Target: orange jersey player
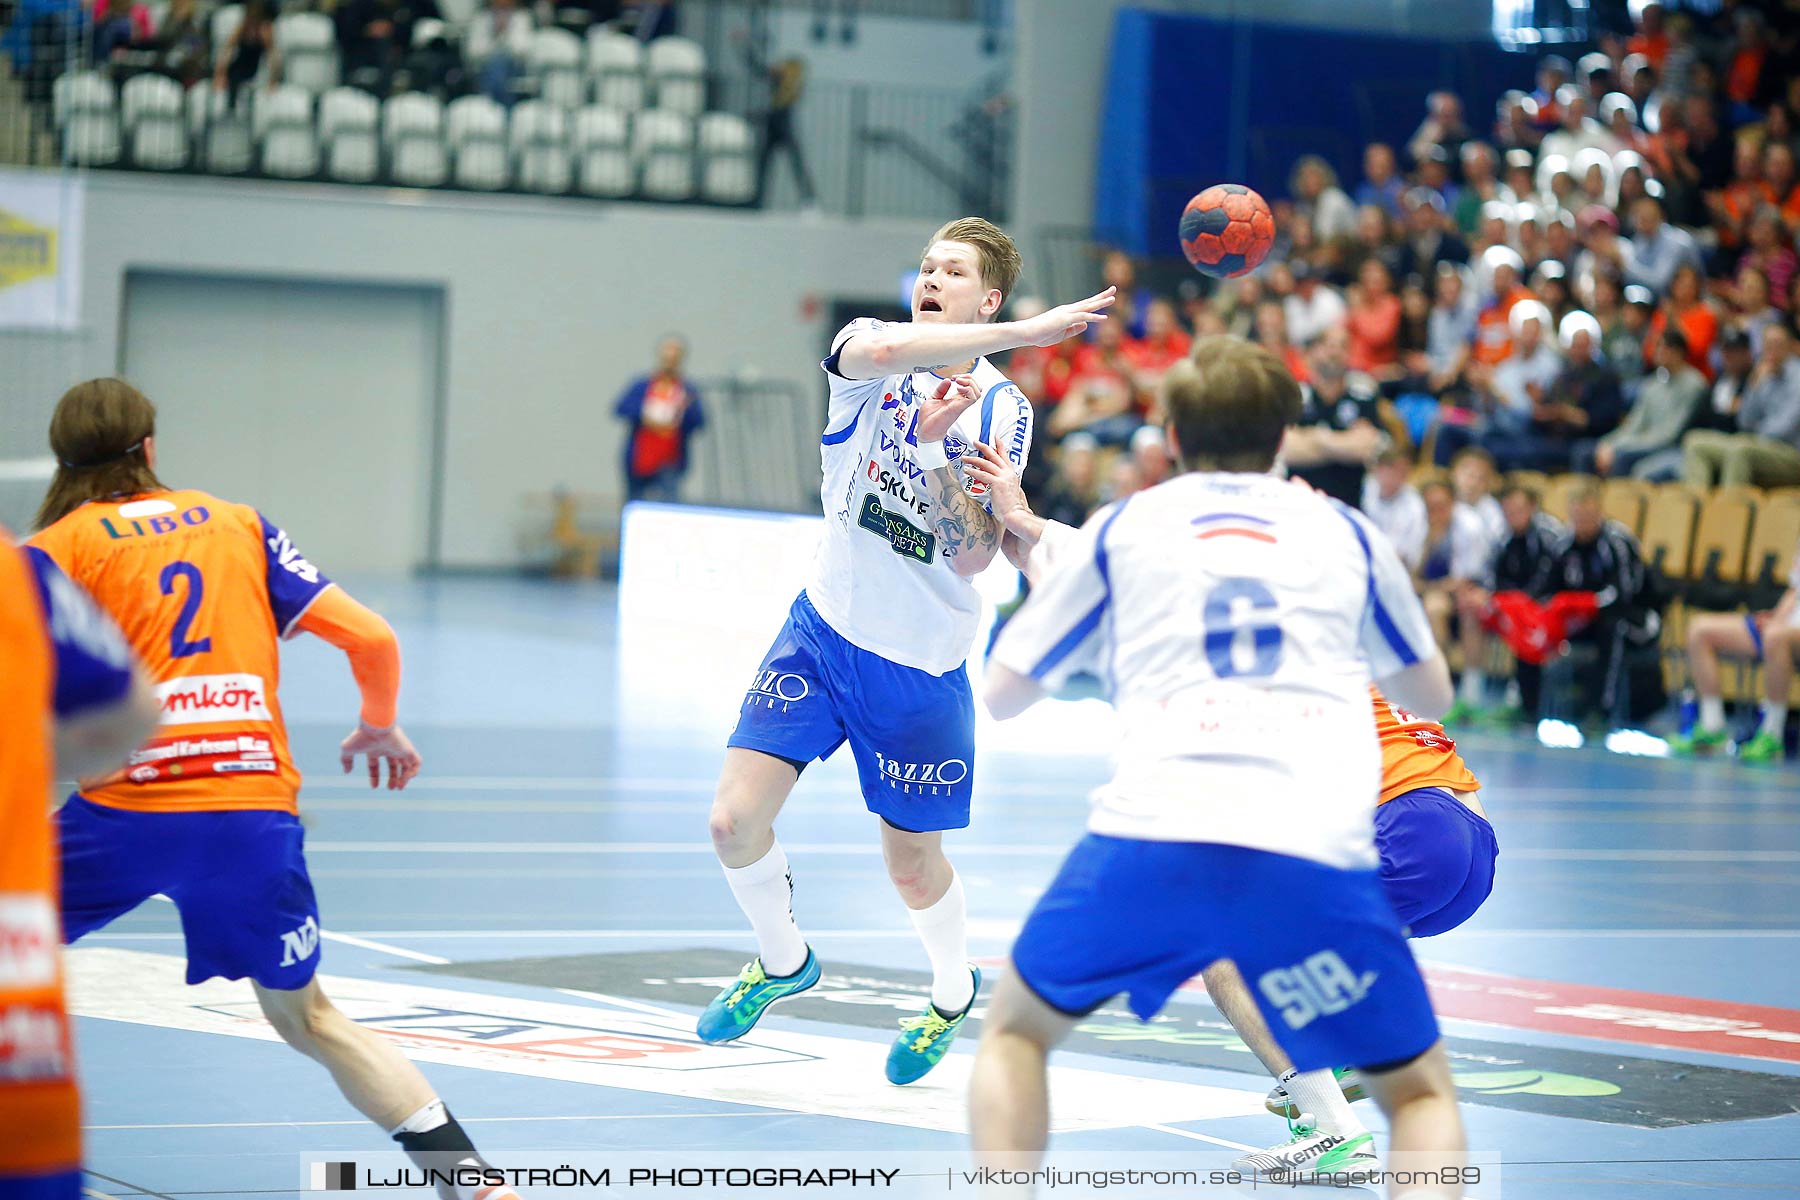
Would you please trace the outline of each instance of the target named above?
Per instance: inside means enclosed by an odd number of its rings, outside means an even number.
[[[47,801],[56,771],[111,770],[153,725],[155,708],[146,683],[134,674],[131,653],[113,624],[47,560],[28,557],[0,529],[0,657],[9,698],[8,720],[0,723],[0,1132],[0,1195],[19,1200],[74,1200],[81,1195],[80,1107],[63,988],[57,912],[57,864]]]
[[[1382,882],[1392,904],[1411,937],[1425,937],[1444,933],[1464,923],[1492,893],[1498,842],[1477,797],[1480,786],[1441,724],[1414,715],[1389,702],[1377,688],[1371,688],[1383,761],[1381,787],[1374,819]]]
[[[400,669],[398,642],[385,622],[334,585],[300,554],[284,532],[254,509],[197,491],[166,488],[155,475],[155,408],[129,384],[108,378],[77,385],[62,398],[52,419],[50,442],[59,464],[30,543],[91,592],[147,664],[160,708],[161,725],[121,771],[90,781],[59,810],[64,936],[70,942],[113,921],[154,894],[166,895],[180,909],[191,984],[216,976],[251,979],[264,1014],[288,1043],[328,1067],[349,1101],[384,1128],[424,1167],[487,1166],[418,1070],[389,1042],[340,1014],[319,988],[320,926],[296,809],[300,778],[290,753],[277,694],[280,639],[302,631],[317,635],[346,651],[362,696],[361,720],[340,748],[344,770],[366,754],[371,784],[403,788],[419,770],[421,759],[395,721]],[[503,1200],[511,1191],[490,1175],[476,1187],[440,1183],[444,1200]]]

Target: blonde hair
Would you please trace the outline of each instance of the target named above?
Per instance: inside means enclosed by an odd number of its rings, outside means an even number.
[[[1012,238],[996,225],[983,218],[970,216],[953,220],[940,227],[926,243],[926,252],[940,241],[954,241],[972,246],[976,251],[978,269],[982,280],[987,286],[1001,292],[1003,298],[1011,295],[1022,268],[1021,256]]]

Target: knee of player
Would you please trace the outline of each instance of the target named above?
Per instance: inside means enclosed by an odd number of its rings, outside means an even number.
[[[930,890],[931,882],[923,860],[901,863],[889,861],[888,868],[890,880],[899,894],[907,900],[924,899]]]
[[[746,823],[730,803],[722,798],[715,801],[709,815],[709,831],[715,847],[722,850],[737,846],[749,833]]]
[[[327,998],[314,986],[298,992],[269,992],[261,996],[263,1013],[284,1040],[304,1051],[316,1045],[327,1036],[336,1011]]]

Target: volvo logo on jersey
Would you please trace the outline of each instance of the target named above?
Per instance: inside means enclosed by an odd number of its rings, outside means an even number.
[[[906,794],[933,795],[947,795],[955,785],[963,783],[969,776],[969,764],[963,759],[951,759],[936,763],[906,762],[889,758],[877,751],[877,757],[881,772],[887,785]]]
[[[883,495],[892,497],[922,518],[927,514],[931,502],[914,494],[903,479],[891,472],[882,468],[879,461],[871,459],[866,467],[866,474],[869,484]]]

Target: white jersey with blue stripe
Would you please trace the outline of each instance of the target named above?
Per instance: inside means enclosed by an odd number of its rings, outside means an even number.
[[[1091,831],[1118,837],[1240,845],[1360,870],[1377,864],[1371,824],[1381,770],[1367,684],[1437,653],[1428,620],[1393,545],[1363,515],[1311,491],[1261,474],[1186,474],[1101,510],[1055,554],[1042,581],[1002,632],[992,659],[1053,689],[1079,668],[1093,670],[1109,683],[1123,732],[1111,781],[1094,792]]]
[[[925,472],[916,462],[918,402],[943,382],[929,371],[855,381],[836,374],[836,354],[851,336],[881,329],[885,323],[865,318],[850,323],[833,338],[833,355],[822,364],[830,383],[827,429],[821,439],[822,504],[826,522],[806,591],[819,615],[848,642],[897,663],[939,676],[960,667],[970,651],[980,613],[980,601],[972,582],[956,574],[937,528],[940,515],[920,486]],[[1003,441],[1014,464],[1022,470],[1030,450],[1032,410],[1018,389],[984,358],[970,372],[983,393],[980,401],[959,417],[944,441],[953,466],[971,443]]]

